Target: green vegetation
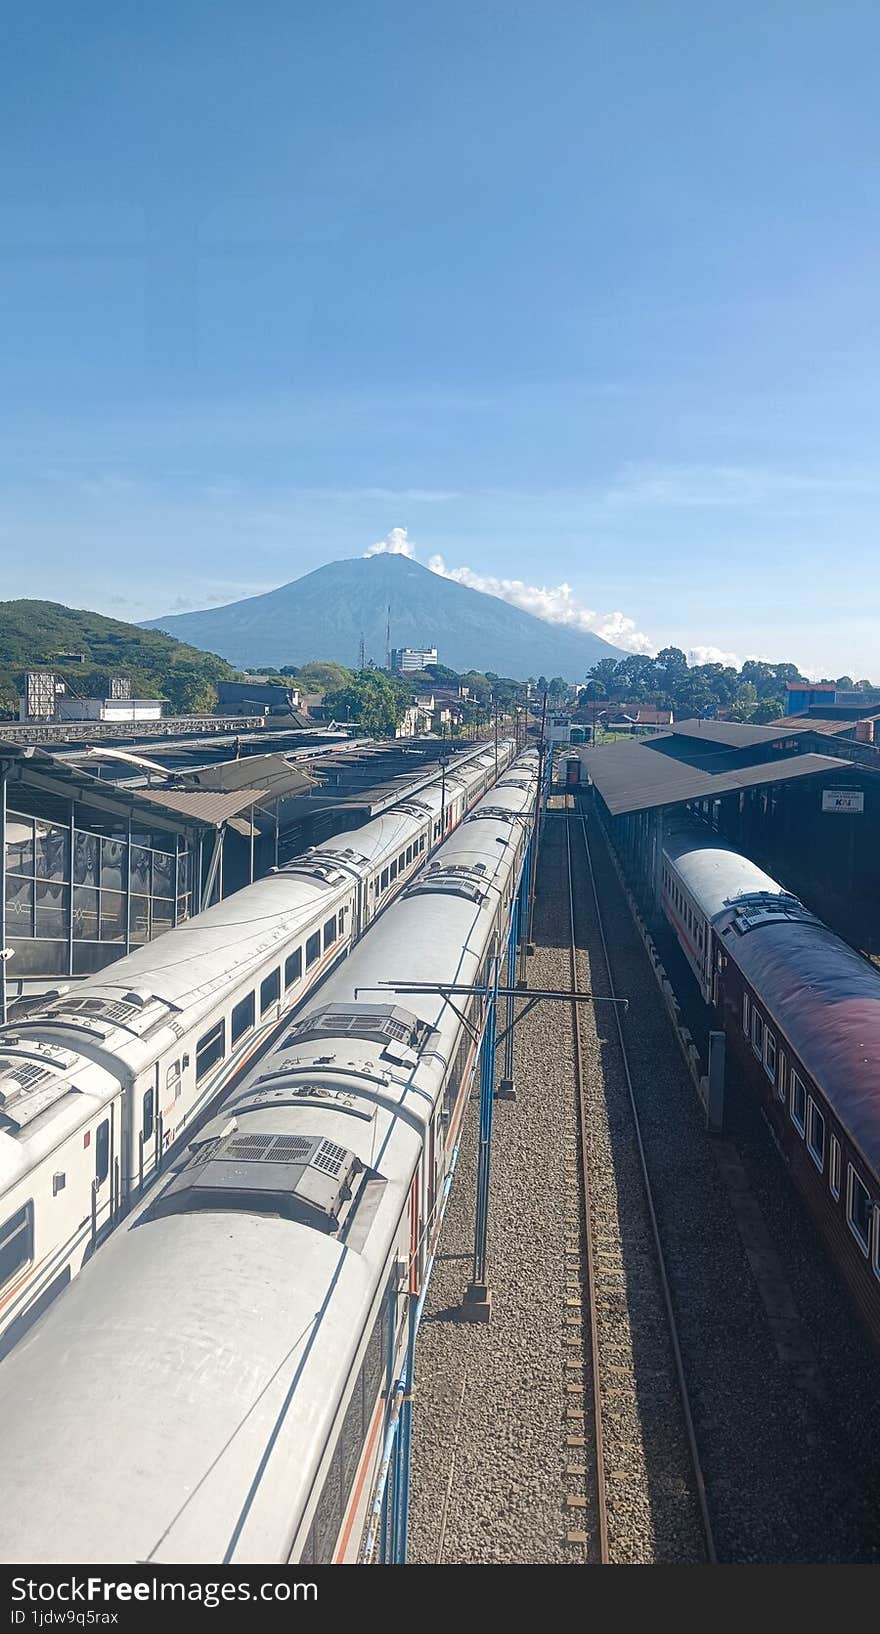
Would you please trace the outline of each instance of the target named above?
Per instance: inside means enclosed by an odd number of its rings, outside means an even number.
[[[337,720],[357,722],[367,734],[379,737],[392,737],[402,721],[412,693],[411,685],[379,671],[367,669],[350,673],[345,684],[325,694],[324,707],[330,709]]]
[[[763,724],[784,714],[786,682],[809,683],[794,664],[746,660],[741,669],[716,663],[689,666],[684,651],[668,646],[654,658],[634,654],[619,661],[604,659],[590,670],[587,685],[579,695],[580,703],[631,702],[672,709],[678,719],[699,717],[709,708],[729,720]],[[834,684],[844,687],[870,688],[868,680],[853,683],[850,677],[838,677]]]
[[[217,701],[216,682],[237,678],[237,672],[223,659],[184,644],[156,630],[145,629],[86,610],[77,610],[47,601],[23,600],[0,602],[0,713],[15,715],[25,669],[53,670],[73,697],[105,696],[110,675],[128,677],[134,697],[166,699],[169,714],[209,713]],[[63,657],[83,653],[84,663],[64,663]]]

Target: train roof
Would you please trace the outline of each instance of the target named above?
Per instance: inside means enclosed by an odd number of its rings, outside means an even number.
[[[287,1558],[300,1519],[317,1497],[331,1426],[374,1318],[426,1121],[430,1120],[458,1032],[457,1014],[438,992],[409,996],[369,989],[381,979],[478,979],[513,837],[534,803],[534,766],[520,762],[502,787],[493,788],[259,1061],[196,1142],[283,1137],[288,1148],[328,1134],[336,1152],[356,1157],[375,1188],[345,1237],[327,1233],[294,1217],[187,1199],[214,1162],[235,1160],[232,1152],[187,1153],[0,1366],[0,1467],[8,1501],[0,1511],[0,1558],[11,1560],[278,1561]],[[414,1051],[378,1025],[407,1015],[425,1022],[423,1046]],[[366,1027],[342,1027],[355,1008]],[[290,1075],[308,1074],[298,1095]]]
[[[748,858],[743,856],[719,836],[701,824],[679,824],[664,836],[663,853],[674,866],[686,889],[710,922],[735,899],[754,893],[783,894],[783,888]]]
[[[880,972],[806,911],[781,918],[771,904],[757,910],[743,913],[731,907],[714,927],[724,947],[854,1141],[874,1175],[880,1177]]]

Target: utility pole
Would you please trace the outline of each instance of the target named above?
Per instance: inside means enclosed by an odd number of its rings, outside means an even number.
[[[496,783],[498,776],[498,707],[497,702],[493,693],[494,717],[494,747],[495,769],[495,777]]]
[[[389,673],[391,672],[391,633],[390,629],[391,617],[391,607],[388,603],[387,610],[386,633],[386,667]]]
[[[359,645],[359,668],[362,672],[365,667],[365,643],[364,634],[362,630]]]

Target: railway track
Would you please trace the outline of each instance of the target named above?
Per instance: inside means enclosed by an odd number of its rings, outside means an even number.
[[[517,1100],[496,1105],[489,1244],[493,1315],[486,1327],[460,1323],[456,1314],[472,1253],[479,1108],[472,1104],[417,1353],[412,1549],[414,1563],[593,1564],[603,1559],[594,1446],[594,1375],[586,1282],[580,1112],[585,1104],[590,1180],[607,1556],[613,1564],[709,1561],[680,1397],[614,1006],[579,1004],[580,1068],[576,1069],[570,1005],[537,1005],[519,1022],[513,1041]],[[631,1001],[620,1019],[674,1305],[719,1562],[726,1564],[876,1563],[880,1432],[876,1362],[859,1332],[750,1101],[730,1082],[731,1139],[711,1139],[598,819],[584,812],[608,950],[599,933],[581,822],[568,817],[554,797],[542,828],[529,987],[568,990],[572,980],[571,896],[567,886],[570,839],[575,886],[577,987],[610,996],[607,953],[617,994]],[[816,1380],[777,1336],[753,1271],[757,1221],[765,1217],[785,1283],[817,1357]],[[733,1166],[732,1134],[741,1142],[742,1163]]]
[[[716,1553],[668,1277],[641,1132],[638,1106],[612,973],[586,823],[580,811],[564,817],[571,988],[592,991],[599,1000],[590,1020],[581,1005],[572,1005],[572,1034],[578,1106],[581,1213],[579,1242],[583,1279],[582,1311],[584,1434],[567,1436],[568,1474],[583,1479],[585,1492],[566,1501],[581,1508],[583,1525],[569,1529],[569,1542],[582,1546],[587,1560],[602,1564],[645,1562],[716,1562]],[[584,1028],[592,1026],[599,1034],[600,1071],[595,1070],[596,1051],[584,1050]]]

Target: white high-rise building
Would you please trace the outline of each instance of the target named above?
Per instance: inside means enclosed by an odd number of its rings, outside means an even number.
[[[422,670],[427,666],[438,662],[438,651],[436,646],[428,649],[417,649],[405,647],[391,650],[391,663],[392,671],[403,675],[416,673]]]

